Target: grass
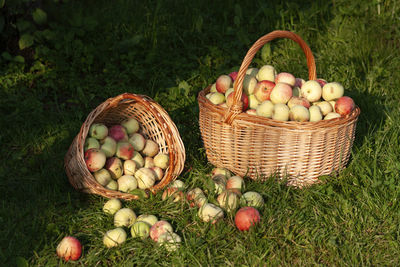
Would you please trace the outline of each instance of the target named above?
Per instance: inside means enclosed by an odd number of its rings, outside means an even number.
[[[48,37],[37,40],[34,60],[26,64],[0,61],[0,108],[1,112],[0,191],[1,195],[0,218],[0,263],[6,266],[61,266],[65,265],[100,266],[169,265],[180,266],[196,265],[258,266],[265,265],[396,266],[400,260],[400,207],[399,198],[400,116],[398,87],[400,62],[399,4],[395,1],[286,1],[245,1],[239,4],[234,1],[151,1],[121,1],[65,1],[61,4],[43,0],[43,8],[48,14]],[[185,205],[162,201],[159,194],[149,199],[124,203],[139,213],[151,213],[170,222],[183,239],[183,246],[177,253],[168,253],[149,240],[141,241],[130,239],[120,248],[106,249],[102,244],[102,234],[112,226],[112,218],[101,212],[105,198],[78,192],[71,187],[63,168],[63,157],[88,113],[107,98],[127,91],[149,95],[166,109],[176,124],[186,147],[187,157],[181,179],[191,186],[205,186],[206,176],[212,168],[205,156],[198,127],[197,93],[220,75],[238,67],[248,48],[257,38],[275,29],[291,30],[299,34],[310,46],[316,59],[318,77],[341,82],[362,110],[357,126],[356,137],[348,167],[339,175],[331,177],[326,183],[301,190],[288,187],[273,179],[263,182],[246,181],[248,189],[261,192],[266,202],[261,210],[262,225],[246,234],[236,231],[231,215],[222,222],[212,226],[197,219],[196,210]],[[280,71],[286,71],[307,78],[304,56],[299,48],[289,40],[277,40],[272,43],[270,52],[258,53],[253,65],[272,64]],[[73,235],[80,239],[84,248],[82,258],[76,263],[64,263],[56,257],[55,248],[64,235]]]

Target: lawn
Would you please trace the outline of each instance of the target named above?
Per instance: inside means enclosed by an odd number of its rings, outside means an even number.
[[[340,266],[397,266],[400,261],[400,107],[399,81],[400,77],[400,4],[397,0],[267,1],[140,1],[53,1],[4,1],[0,2],[0,145],[0,198],[0,264],[6,266],[74,266],[172,266],[302,266],[317,265]],[[213,167],[207,160],[199,131],[197,94],[220,75],[238,69],[249,47],[261,36],[277,29],[297,32],[307,43],[315,55],[318,76],[327,80],[340,82],[361,109],[351,156],[347,168],[339,174],[324,178],[327,182],[302,189],[296,189],[272,178],[262,182],[246,180],[247,189],[261,193],[266,203],[260,210],[262,224],[248,232],[241,233],[236,229],[231,214],[215,225],[202,222],[197,215],[197,210],[185,204],[161,200],[161,193],[147,199],[123,203],[138,214],[151,213],[170,222],[182,239],[182,246],[175,252],[169,252],[149,239],[141,240],[130,238],[118,248],[107,249],[102,242],[103,234],[112,227],[113,218],[101,212],[106,198],[76,191],[69,183],[63,164],[64,156],[86,117],[92,110],[108,98],[126,92],[148,95],[164,107],[176,124],[186,148],[185,168],[179,177],[189,187],[204,186]],[[270,63],[279,71],[291,72],[299,77],[308,78],[305,57],[300,48],[291,40],[276,40],[253,60],[254,68]],[[83,243],[83,255],[78,261],[65,263],[56,256],[56,246],[65,235],[73,235]],[[38,6],[48,14],[44,23],[32,22],[32,13]],[[27,32],[34,39],[19,39]],[[216,201],[211,195],[209,201]]]

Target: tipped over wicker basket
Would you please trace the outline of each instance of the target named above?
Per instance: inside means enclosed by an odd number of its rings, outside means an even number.
[[[177,178],[183,169],[185,160],[185,149],[176,126],[167,113],[160,105],[147,96],[127,93],[126,93],[110,98],[95,108],[89,115],[81,127],[79,134],[75,137],[65,157],[64,163],[68,178],[73,187],[84,192],[97,194],[109,198],[118,198],[127,200],[138,199],[140,196],[107,189],[98,183],[88,169],[84,160],[84,145],[90,126],[94,123],[102,123],[108,126],[120,123],[127,118],[134,118],[140,123],[142,131],[146,138],[153,140],[159,145],[159,151],[163,153],[169,154],[169,166],[166,170],[163,178],[149,190],[154,193],[168,185],[172,181]]]
[[[234,84],[234,98],[232,106],[228,108],[221,107],[213,104],[206,98],[206,94],[210,92],[211,85],[201,91],[198,96],[199,110],[199,125],[208,160],[217,167],[225,167],[237,175],[250,177],[254,179],[264,179],[274,175],[287,178],[289,185],[300,187],[313,184],[319,181],[318,177],[342,170],[348,162],[355,135],[356,122],[360,113],[359,107],[355,108],[352,113],[344,117],[316,122],[279,121],[242,112],[242,105],[241,101],[244,76],[257,51],[265,44],[277,38],[288,38],[300,45],[306,57],[309,75],[309,80],[317,80],[314,57],[308,45],[296,34],[288,31],[274,31],[259,38],[248,51],[239,69],[237,79]]]

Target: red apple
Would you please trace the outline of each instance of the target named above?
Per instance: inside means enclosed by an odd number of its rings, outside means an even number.
[[[353,99],[347,96],[342,96],[336,101],[335,105],[335,109],[336,113],[338,113],[342,116],[344,116],[352,112],[355,107],[355,103],[354,103]]]
[[[121,125],[114,125],[109,128],[108,135],[118,142],[119,141],[124,140],[122,141],[127,141],[128,139],[128,135],[126,129]]]
[[[275,78],[275,84],[279,83],[280,82],[288,84],[293,87],[294,86],[296,82],[296,78],[290,73],[284,72],[280,72]]]
[[[95,172],[103,168],[106,162],[106,157],[105,153],[101,150],[96,148],[90,148],[92,149],[88,149],[84,154],[84,159],[88,169],[89,169],[90,172]]]
[[[326,83],[327,85],[327,81],[323,79],[318,79],[316,80],[320,85],[322,88]]]
[[[238,73],[237,71],[233,71],[235,72],[231,72],[229,75],[233,82],[234,81],[237,79]]]
[[[235,219],[235,224],[237,228],[241,231],[246,231],[250,229],[250,227],[255,225],[259,223],[261,219],[258,210],[253,207],[244,207],[240,209],[236,212]]]
[[[62,258],[66,261],[72,260],[74,261],[79,259],[81,255],[82,247],[82,246],[79,240],[74,237],[70,236],[65,236],[62,240],[58,245],[56,250],[58,257]]]
[[[275,83],[267,80],[263,80],[263,81],[258,82],[254,89],[254,94],[257,100],[261,102],[262,102],[266,100],[270,100],[270,95],[272,91],[275,86]]]
[[[117,145],[116,156],[122,159],[127,160],[132,158],[133,157],[134,149],[133,145],[130,143],[126,141],[121,141],[117,143]]]
[[[232,80],[230,76],[226,75],[220,75],[216,81],[216,88],[218,92],[223,94],[230,88],[232,84]]]

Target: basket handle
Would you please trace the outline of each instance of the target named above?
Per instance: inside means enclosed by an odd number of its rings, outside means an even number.
[[[238,72],[238,76],[234,84],[234,90],[233,103],[228,109],[225,115],[224,119],[225,123],[231,124],[238,114],[242,112],[242,105],[241,99],[243,91],[243,81],[247,70],[255,55],[258,51],[261,48],[267,43],[275,39],[280,38],[287,38],[292,40],[299,44],[303,51],[305,55],[307,60],[307,64],[309,75],[309,80],[315,80],[317,76],[316,75],[316,71],[315,60],[310,48],[298,35],[294,33],[289,31],[284,31],[278,30],[269,33],[259,38],[250,48],[245,56]]]

